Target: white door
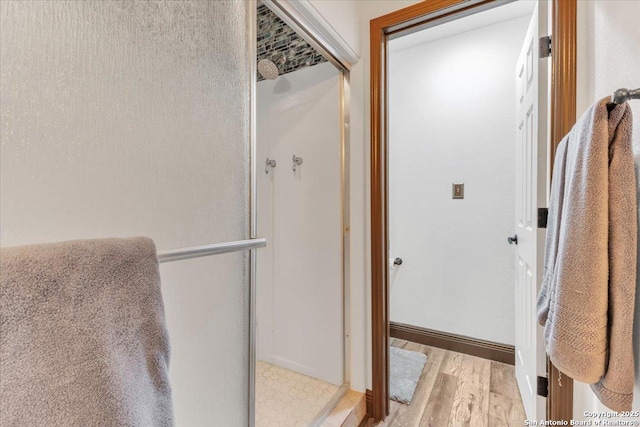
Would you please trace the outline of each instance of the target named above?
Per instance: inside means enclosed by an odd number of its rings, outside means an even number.
[[[539,40],[541,35],[547,35],[547,1],[539,1],[534,11],[516,67],[516,127],[517,131],[516,148],[516,225],[517,242],[516,249],[516,317],[516,334],[515,338],[516,356],[516,377],[528,420],[538,420],[546,416],[546,399],[537,395],[537,376],[546,376],[546,359],[541,329],[536,322],[536,301],[542,278],[542,265],[544,250],[545,229],[537,226],[537,210],[547,206],[547,99],[549,58],[540,58]]]

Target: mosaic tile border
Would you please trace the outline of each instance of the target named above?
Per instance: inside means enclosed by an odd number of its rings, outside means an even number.
[[[259,5],[257,11],[257,61],[264,59],[270,59],[275,62],[284,53],[287,59],[286,63],[280,67],[280,75],[286,74],[309,66],[313,66],[328,61],[320,54],[283,21],[264,5]],[[258,81],[265,80],[258,72]]]

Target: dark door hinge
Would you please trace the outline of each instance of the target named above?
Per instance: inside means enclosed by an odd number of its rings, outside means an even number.
[[[548,208],[538,208],[537,213],[537,227],[540,228],[547,228],[548,214]]]
[[[551,36],[544,36],[546,37],[541,37],[539,40],[539,58],[547,58],[551,56],[552,52],[552,41]]]
[[[539,376],[537,378],[537,395],[540,396],[544,397],[548,397],[548,378]]]

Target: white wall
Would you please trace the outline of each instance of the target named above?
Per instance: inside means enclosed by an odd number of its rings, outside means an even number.
[[[607,0],[609,1],[578,1],[578,54],[577,115],[580,116],[589,105],[604,97],[610,96],[614,90],[624,87],[632,89],[640,87],[640,58],[639,54],[640,40],[640,29],[637,24],[637,18],[640,14],[640,2],[632,1]],[[597,399],[586,384],[574,382],[574,418],[585,419],[583,411],[605,411],[606,409]],[[634,339],[636,382],[633,409],[640,410],[640,292],[636,291]],[[634,117],[633,125],[634,129],[633,138],[637,169],[640,168],[640,101],[630,101]]]
[[[419,2],[418,0],[377,0],[375,1],[356,1],[360,11],[360,60],[353,68],[351,74],[351,251],[351,343],[351,370],[352,388],[362,391],[372,388],[371,369],[371,310],[370,211],[370,109],[369,36],[370,20]],[[363,358],[367,363],[362,363]]]
[[[351,237],[350,318],[351,388],[363,392],[371,387],[371,335],[370,308],[371,304],[370,285],[370,231],[369,148],[370,125],[369,118],[369,21],[375,18],[419,2],[419,0],[378,0],[374,1],[348,0],[333,1],[311,0],[314,5],[341,36],[351,44],[353,39],[353,29],[358,31],[359,48],[354,44],[350,46],[360,55],[360,60],[353,67],[350,74],[351,86],[350,158],[351,200]],[[359,15],[357,22],[345,22],[341,17],[351,14],[355,5]]]
[[[389,70],[389,194],[390,258],[401,257],[404,263],[394,271],[390,285],[390,320],[431,329],[507,344],[514,345],[514,249],[505,239],[513,233],[515,220],[515,67],[530,17],[526,16],[476,29],[390,53]],[[452,200],[452,183],[465,183],[464,200]]]
[[[266,175],[262,166],[258,168],[258,234],[267,237],[271,243],[270,248],[259,253],[257,292],[258,358],[336,384],[343,384],[343,318],[340,147],[340,78],[338,70],[329,62],[282,75],[275,81],[268,80],[257,83],[257,157],[261,166],[267,157],[277,160],[277,166]],[[292,170],[292,158],[294,154],[303,158],[303,164]]]
[[[363,1],[337,0],[309,0],[310,4],[326,19],[329,24],[358,55],[360,54],[360,13]]]
[[[0,7],[0,61],[2,65],[0,113],[0,236],[3,247],[73,239],[146,235],[154,239],[159,250],[248,238],[249,65],[252,60],[245,48],[250,4],[192,1],[155,4],[140,2],[1,2]],[[177,425],[199,426],[215,424],[231,426],[247,426],[248,306],[247,257],[243,254],[231,254],[161,265],[162,288],[171,346],[170,373]]]

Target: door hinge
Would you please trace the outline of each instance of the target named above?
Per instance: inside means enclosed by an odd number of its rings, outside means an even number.
[[[541,59],[550,57],[552,53],[552,41],[551,36],[544,36],[546,37],[541,37],[539,40],[539,58]]]
[[[548,214],[548,208],[538,208],[537,213],[537,227],[540,228],[547,228]]]
[[[537,378],[537,395],[540,396],[544,397],[548,397],[548,378],[539,376]]]

